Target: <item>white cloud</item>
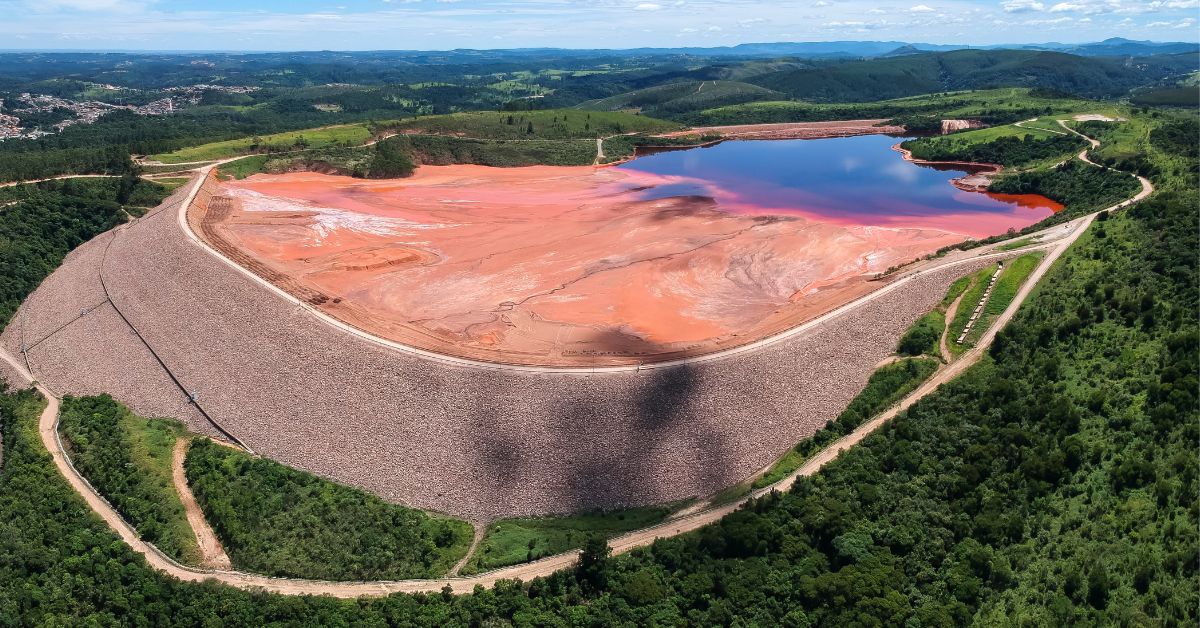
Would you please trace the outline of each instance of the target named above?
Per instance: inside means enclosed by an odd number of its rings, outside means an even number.
[[[1014,13],[1036,11],[1042,11],[1046,7],[1043,3],[1037,0],[1006,0],[1000,4],[1006,13]]]
[[[935,12],[935,9],[926,5],[922,4],[921,5],[917,5],[910,8],[909,11],[915,13],[928,13]]]
[[[657,11],[663,8],[661,5],[654,3],[640,3],[634,7],[634,10],[641,11]]]

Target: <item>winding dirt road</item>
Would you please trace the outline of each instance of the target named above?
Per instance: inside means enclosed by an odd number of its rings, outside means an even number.
[[[65,175],[36,179],[0,183],[0,188],[34,184],[42,182],[70,179],[85,178],[119,178],[124,175],[90,174],[79,174],[75,175]]]
[[[939,347],[941,356],[944,362],[948,364],[954,359],[949,349],[947,341],[950,330],[951,323],[957,313],[958,308],[966,292],[964,290],[950,305],[944,314],[944,324],[943,331],[939,339]]]
[[[47,405],[39,420],[39,433],[58,470],[88,505],[119,537],[158,571],[184,581],[195,582],[211,580],[246,590],[261,590],[290,595],[326,595],[343,598],[386,595],[403,592],[437,592],[446,587],[457,593],[470,592],[477,584],[488,588],[501,580],[517,579],[526,580],[547,575],[573,565],[579,556],[577,551],[564,553],[526,564],[505,568],[468,578],[367,582],[334,582],[278,578],[226,570],[192,568],[180,564],[139,538],[134,530],[95,490],[72,465],[58,436],[59,401],[54,392],[35,382],[23,363],[1,349],[0,357],[47,398]],[[699,510],[657,525],[610,539],[614,555],[651,544],[654,540],[692,531],[717,521],[754,499],[775,491],[786,491],[801,477],[813,475],[845,450],[857,444],[888,421],[979,361],[990,346],[999,330],[1006,325],[1051,266],[1090,225],[1096,213],[1074,220],[1075,226],[1061,240],[1026,248],[1046,248],[1049,252],[1027,279],[1010,304],[975,346],[954,362],[942,368],[903,400],[812,457],[793,474],[742,499],[726,505]],[[1145,197],[1154,190],[1147,179],[1139,177],[1144,189],[1134,197],[1104,210],[1116,210]],[[204,169],[188,198],[188,203],[194,198],[210,166]],[[188,234],[184,213],[180,211],[179,220]],[[872,294],[902,286],[901,281]],[[1080,159],[1092,163],[1081,153]]]

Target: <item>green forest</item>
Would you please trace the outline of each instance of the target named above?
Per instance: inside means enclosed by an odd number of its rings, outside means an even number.
[[[954,135],[915,142],[905,142],[902,147],[911,149],[914,158],[932,161],[963,161],[1011,166],[1076,153],[1087,145],[1081,138],[1073,135],[1058,135],[1047,138],[1004,136],[985,143],[956,144]]]
[[[167,420],[147,421],[137,418],[106,394],[92,397],[64,397],[60,413],[60,431],[64,444],[76,468],[138,532],[142,539],[152,543],[166,554],[181,562],[194,563],[200,560],[195,538],[185,519],[183,507],[172,484],[170,473],[171,452],[177,438],[183,434],[182,426]]]
[[[194,439],[185,462],[186,479],[209,522],[235,565],[248,571],[270,575],[333,580],[380,580],[442,576],[465,554],[472,536],[471,526],[463,521],[431,517],[420,511],[392,504],[362,490],[338,484],[265,459],[254,457],[202,438]]]

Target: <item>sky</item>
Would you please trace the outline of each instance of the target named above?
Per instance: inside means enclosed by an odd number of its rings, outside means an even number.
[[[213,0],[0,0],[0,49],[179,50],[427,50],[537,47],[600,48],[724,46],[750,42],[872,40],[985,45],[1055,41],[1069,43],[1096,41],[1116,36],[1159,41],[1196,41],[1200,36],[1200,0],[447,0],[273,0],[261,2]]]

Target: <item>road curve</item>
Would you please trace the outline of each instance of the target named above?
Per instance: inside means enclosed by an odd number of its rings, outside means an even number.
[[[447,587],[455,593],[468,593],[477,586],[490,587],[498,581],[541,577],[571,566],[577,561],[578,551],[567,552],[522,565],[499,569],[472,577],[370,582],[338,582],[277,578],[228,570],[198,569],[181,565],[150,544],[141,540],[133,529],[72,465],[63,448],[58,432],[59,400],[53,392],[37,382],[20,362],[1,348],[0,357],[47,398],[47,405],[39,419],[39,435],[59,471],[94,512],[128,545],[158,571],[183,581],[196,582],[211,580],[245,590],[261,590],[290,595],[326,595],[342,598],[373,597],[395,593],[438,592]],[[689,532],[715,522],[746,504],[773,491],[786,491],[801,477],[813,475],[847,449],[854,446],[887,422],[979,361],[994,340],[996,335],[1010,320],[1051,266],[1082,234],[1095,218],[1095,212],[1076,220],[1077,226],[1061,239],[1042,248],[1049,248],[1047,255],[1027,279],[1010,304],[975,346],[950,365],[942,368],[903,400],[816,454],[795,472],[780,481],[729,504],[697,511],[660,524],[613,538],[609,542],[615,555],[646,546],[658,539]],[[1113,211],[1143,198],[1154,189],[1145,178],[1139,177],[1147,188],[1133,198],[1102,211]],[[198,185],[189,198],[194,198]]]

